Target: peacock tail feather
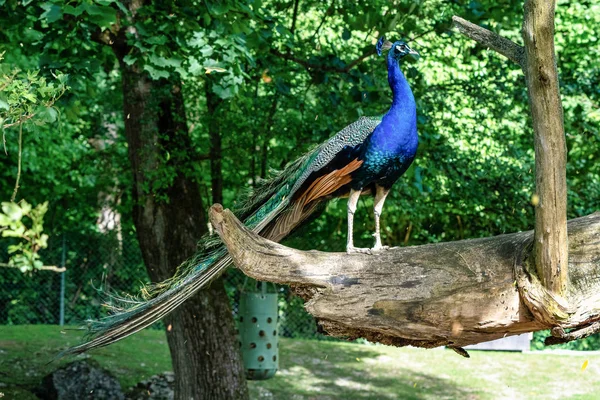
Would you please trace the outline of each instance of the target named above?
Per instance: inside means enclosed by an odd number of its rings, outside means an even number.
[[[137,296],[121,296],[109,293],[107,304],[111,315],[97,321],[88,321],[86,342],[68,349],[61,353],[59,357],[70,354],[75,354],[111,344],[143,329],[164,317],[202,288],[218,277],[233,262],[224,246],[217,237],[206,235],[200,240],[197,253],[180,265],[172,278],[159,283],[145,286]],[[363,117],[347,127],[326,142],[313,149],[267,180],[261,181],[255,190],[247,195],[234,209],[234,213],[250,230],[274,240],[280,240],[308,218],[317,208],[317,202],[302,210],[302,215],[298,215],[297,204],[295,210],[292,199],[309,178],[326,165],[344,148],[362,143],[381,121],[381,117]]]

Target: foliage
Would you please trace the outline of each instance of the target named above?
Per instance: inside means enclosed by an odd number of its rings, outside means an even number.
[[[19,268],[23,272],[28,272],[34,269],[45,269],[52,268],[43,265],[38,252],[47,246],[48,235],[43,233],[43,217],[48,209],[48,203],[44,202],[33,209],[30,204],[23,200],[19,204],[14,203],[19,188],[22,166],[23,123],[33,123],[39,125],[56,122],[58,112],[54,107],[55,102],[69,89],[66,83],[68,77],[60,72],[52,74],[57,82],[47,82],[46,78],[40,75],[38,70],[24,72],[17,68],[7,71],[5,64],[0,64],[0,128],[2,132],[4,149],[6,153],[6,129],[17,126],[19,130],[18,139],[18,166],[15,186],[11,198],[11,202],[2,202],[2,209],[5,214],[0,214],[0,231],[3,237],[19,238],[24,240],[8,247],[9,258],[8,263],[1,263],[0,265]],[[22,221],[23,215],[29,217],[33,225],[28,230]],[[4,52],[0,57],[2,63]]]
[[[18,190],[21,175],[22,161],[23,124],[28,122],[38,125],[55,122],[58,115],[57,109],[53,107],[55,103],[68,89],[66,83],[68,76],[60,73],[51,73],[57,82],[47,82],[46,78],[39,75],[39,70],[31,70],[24,72],[18,68],[9,69],[7,65],[0,63],[0,127],[2,131],[3,144],[5,153],[7,152],[6,137],[6,129],[13,127],[19,127],[18,140],[18,167],[15,186],[10,201],[15,201]],[[4,53],[0,53],[0,62],[4,59]]]
[[[55,81],[48,82],[45,76],[40,76],[39,70],[31,70],[24,72],[17,68],[7,71],[6,65],[0,63],[0,129],[4,130],[30,120],[38,125],[55,122],[58,116],[58,112],[54,105],[59,98],[68,90],[67,82],[68,76],[59,72],[52,73]],[[4,55],[0,54],[1,62]],[[6,140],[3,131],[3,139]]]
[[[44,266],[38,251],[47,247],[48,235],[43,233],[43,219],[48,209],[48,201],[40,204],[34,208],[23,199],[20,203],[8,202],[2,202],[2,213],[0,213],[0,232],[2,237],[9,237],[21,239],[18,243],[8,246],[8,253],[12,254],[7,264],[1,263],[0,266],[4,266],[17,268],[22,272],[29,272],[35,269],[48,269],[52,267]],[[30,226],[26,225],[23,219],[26,216],[30,221]]]

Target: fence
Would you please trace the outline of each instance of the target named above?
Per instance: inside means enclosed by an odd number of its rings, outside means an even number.
[[[141,286],[149,281],[134,231],[120,234],[97,234],[93,237],[74,233],[51,237],[48,248],[41,255],[46,265],[66,266],[66,272],[60,273],[43,270],[25,274],[14,268],[0,268],[0,324],[42,324],[79,325],[88,319],[97,319],[107,315],[107,311],[103,304],[103,294],[107,291],[126,293],[137,293]],[[278,286],[280,323],[279,330],[281,336],[320,339],[327,337],[318,332],[315,320],[304,310],[302,300],[292,294],[287,286]],[[238,269],[230,268],[225,275],[225,288],[230,298],[234,316],[237,312],[240,292],[246,278]],[[152,328],[160,328],[161,324],[155,324]],[[5,256],[1,250],[0,255]]]

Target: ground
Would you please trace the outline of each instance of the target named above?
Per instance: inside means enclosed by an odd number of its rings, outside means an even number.
[[[545,352],[517,353],[472,351],[470,360],[463,358],[452,351],[443,349],[429,350],[327,341],[280,339],[280,369],[274,379],[249,383],[252,398],[285,399],[445,399],[600,399],[600,352]],[[78,342],[81,332],[53,326],[0,326],[0,391],[5,399],[36,399],[27,391],[37,385],[41,377],[63,362],[70,362],[73,358],[46,365],[59,349]],[[156,330],[146,330],[115,345],[92,352],[90,356],[80,356],[75,358],[90,357],[112,372],[120,381],[124,389],[157,373],[170,370],[170,359],[164,333]]]

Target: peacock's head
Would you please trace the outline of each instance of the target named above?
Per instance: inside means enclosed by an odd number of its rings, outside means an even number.
[[[405,42],[401,41],[397,41],[393,43],[385,39],[385,37],[381,37],[377,43],[376,48],[378,55],[381,55],[383,50],[391,50],[388,56],[398,61],[405,56],[409,56],[416,60],[419,58],[419,53],[409,47]]]

